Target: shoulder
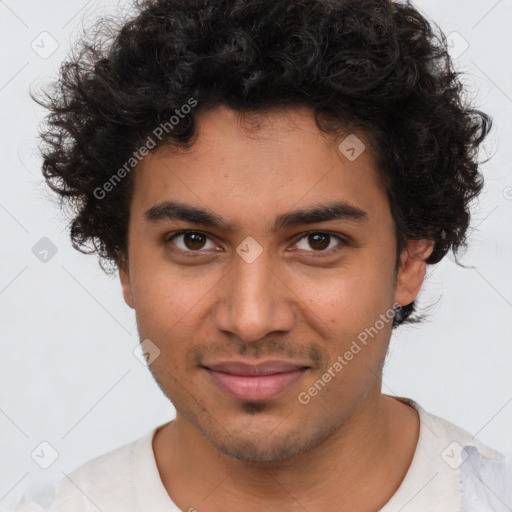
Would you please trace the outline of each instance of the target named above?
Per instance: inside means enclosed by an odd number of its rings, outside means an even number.
[[[474,447],[484,458],[495,460],[503,460],[504,456],[499,452],[483,443],[464,429],[445,419],[435,415],[427,411],[415,401],[408,398],[394,397],[414,408],[418,413],[420,421],[420,438],[424,443],[426,448],[434,447],[442,448],[441,457],[449,466],[460,466],[460,462],[467,456],[462,452],[465,447]],[[450,461],[452,458],[457,460]]]
[[[112,510],[112,505],[115,504],[115,510],[120,510],[125,506],[126,512],[138,509],[134,487],[134,480],[133,469],[135,460],[150,453],[152,439],[156,428],[136,440],[90,460],[68,474],[64,473],[64,477],[50,490],[44,493],[45,497],[40,504],[24,496],[16,508],[16,512],[38,512],[42,511],[53,512],[85,512],[103,510]]]
[[[430,451],[430,457],[437,457],[444,474],[456,475],[460,494],[462,512],[510,512],[512,505],[512,458],[502,454],[478,440],[466,430],[444,419],[426,411],[414,401],[402,398],[418,411],[423,432],[424,449]]]
[[[468,445],[463,448],[463,462],[460,468],[460,477],[462,493],[463,512],[484,512],[488,511],[499,512],[510,512],[512,505],[512,457],[491,458],[487,456],[474,446]]]

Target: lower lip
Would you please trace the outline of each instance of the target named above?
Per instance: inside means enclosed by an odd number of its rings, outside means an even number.
[[[262,401],[269,400],[274,398],[291,386],[306,372],[307,368],[276,374],[261,376],[246,376],[234,375],[206,368],[206,370],[215,382],[223,392],[232,398],[242,401]]]

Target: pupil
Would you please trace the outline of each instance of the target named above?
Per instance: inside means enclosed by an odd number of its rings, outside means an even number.
[[[204,245],[204,236],[198,233],[186,233],[184,237],[185,245],[190,249],[199,249],[203,247]]]
[[[315,233],[317,234],[313,234],[309,235],[310,246],[311,245],[314,249],[316,244],[321,246],[315,248],[321,249],[325,249],[329,244],[328,235],[323,234],[319,233]],[[324,243],[320,242],[323,238]]]

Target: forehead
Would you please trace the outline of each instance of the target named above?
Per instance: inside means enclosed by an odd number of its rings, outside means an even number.
[[[374,158],[364,135],[347,132],[334,136],[320,131],[310,110],[304,108],[276,110],[268,112],[242,115],[225,107],[219,107],[199,115],[197,122],[197,134],[191,147],[187,149],[164,146],[145,157],[135,170],[132,212],[140,214],[158,203],[173,200],[213,210],[224,218],[251,218],[273,220],[277,213],[315,204],[344,201],[375,216],[389,214],[387,198]]]

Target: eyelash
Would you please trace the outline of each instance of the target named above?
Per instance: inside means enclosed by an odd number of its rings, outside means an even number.
[[[310,231],[301,234],[300,238],[298,238],[294,244],[295,245],[305,238],[312,234],[318,234],[327,235],[331,237],[337,238],[340,243],[335,247],[328,250],[322,250],[316,251],[312,250],[307,252],[312,253],[313,257],[324,257],[325,254],[330,255],[334,254],[342,250],[349,243],[347,239],[338,233],[327,231]],[[211,240],[211,237],[205,232],[194,230],[183,230],[178,232],[172,233],[165,237],[165,243],[171,242],[173,238],[181,235],[194,233],[202,235]],[[177,247],[177,251],[191,257],[197,257],[200,253],[207,252],[202,250],[184,250]],[[193,253],[199,253],[197,256]]]

